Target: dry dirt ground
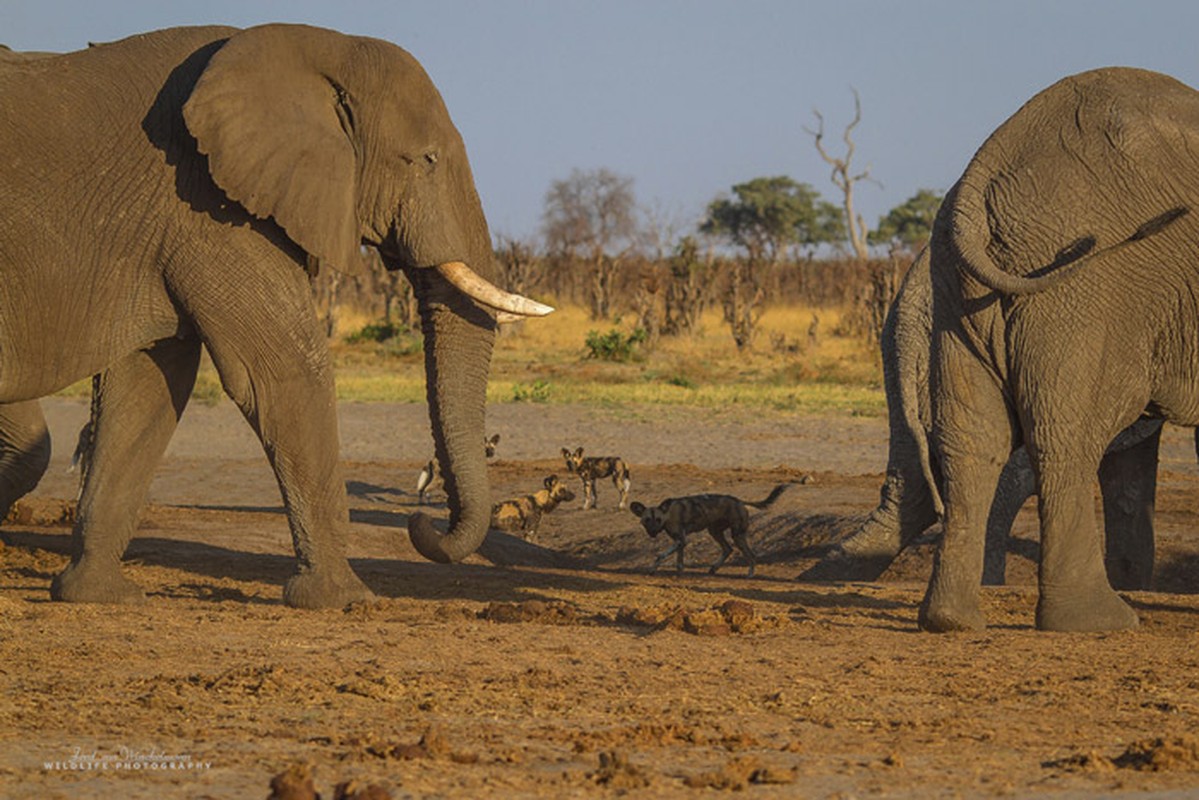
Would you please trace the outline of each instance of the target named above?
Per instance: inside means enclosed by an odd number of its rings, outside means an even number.
[[[913,548],[877,583],[805,582],[802,573],[874,506],[885,460],[886,432],[882,420],[729,412],[505,405],[490,411],[490,427],[504,436],[491,469],[496,498],[530,492],[561,467],[561,446],[624,456],[632,466],[634,500],[714,490],[757,500],[779,481],[795,483],[770,510],[753,515],[751,538],[762,562],[751,580],[737,556],[715,577],[706,573],[716,549],[696,536],[685,574],[646,572],[662,541],[651,542],[601,483],[598,510],[582,511],[580,497],[546,518],[535,543],[493,533],[481,554],[453,567],[426,563],[408,546],[404,521],[415,505],[414,476],[431,449],[423,406],[347,405],[341,410],[354,565],[380,600],[323,613],[288,610],[278,599],[292,562],[278,493],[257,444],[230,404],[190,408],[156,480],[125,569],[149,594],[142,607],[73,606],[48,601],[50,578],[64,566],[75,477],[64,472],[86,404],[61,398],[46,404],[57,446],[49,474],[0,531],[0,796],[11,798],[266,798],[272,778],[287,769],[330,799],[338,783],[376,784],[394,797],[677,797],[743,789],[749,797],[1193,796],[1199,789],[1199,478],[1186,431],[1167,431],[1159,490],[1157,591],[1126,595],[1142,617],[1139,631],[1096,635],[1055,635],[1033,631],[1036,524],[1030,505],[1019,519],[1006,587],[983,590],[990,628],[982,634],[933,636],[914,626],[932,545]],[[444,515],[443,495],[433,494],[432,509]]]

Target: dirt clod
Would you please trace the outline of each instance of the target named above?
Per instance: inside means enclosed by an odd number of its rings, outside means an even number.
[[[584,621],[577,607],[568,603],[557,601],[526,600],[519,602],[491,602],[478,614],[479,618],[493,622],[506,623],[534,623],[556,625],[569,625],[580,624]]]
[[[645,787],[650,784],[650,778],[642,769],[630,763],[626,755],[618,751],[604,751],[598,755],[599,765],[598,769],[588,774],[588,778],[597,784],[614,790],[620,793]]]
[[[759,759],[752,756],[741,756],[728,761],[717,770],[704,772],[689,776],[683,781],[689,788],[708,788],[732,791],[741,791],[746,789],[752,784],[771,784],[775,785],[795,783],[796,775],[793,770],[769,767],[762,764]]]
[[[1185,734],[1171,739],[1155,738],[1138,741],[1130,745],[1125,752],[1113,759],[1113,763],[1118,767],[1147,771],[1199,771],[1199,737]]]
[[[682,631],[696,636],[728,636],[732,634],[747,634],[780,627],[785,624],[783,619],[777,616],[759,615],[751,602],[737,600],[729,600],[717,606],[697,609],[688,609],[674,605],[665,605],[642,607],[623,606],[617,613],[615,619],[618,624]]]
[[[392,795],[388,790],[377,784],[364,784],[356,779],[340,783],[335,787],[333,800],[392,800]]]
[[[310,764],[293,764],[272,778],[270,782],[271,793],[266,800],[320,800],[320,796],[316,791],[313,781],[313,769]]]

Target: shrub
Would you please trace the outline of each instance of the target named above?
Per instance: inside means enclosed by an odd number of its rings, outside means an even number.
[[[632,359],[639,345],[646,341],[647,335],[645,329],[639,328],[627,335],[618,329],[614,328],[602,334],[595,330],[589,331],[586,337],[585,344],[587,351],[585,358],[617,362],[626,362]]]
[[[345,337],[345,341],[350,344],[357,344],[367,342],[382,343],[406,331],[405,326],[395,324],[389,321],[369,322],[357,331],[349,334]]]
[[[380,353],[391,356],[408,356],[423,351],[423,337],[416,331],[404,325],[386,321],[368,323],[356,332],[351,333],[345,337],[346,343],[353,345],[368,343],[378,344]]]
[[[515,384],[513,391],[513,402],[526,402],[543,403],[548,402],[550,394],[550,384],[544,380],[537,380],[530,387],[523,384]]]

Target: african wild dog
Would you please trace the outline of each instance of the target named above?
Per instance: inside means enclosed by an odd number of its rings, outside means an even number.
[[[725,535],[726,529],[730,532],[733,541],[749,562],[748,576],[754,575],[756,558],[747,541],[749,519],[746,505],[762,509],[769,507],[789,485],[780,483],[764,500],[756,502],[743,501],[730,495],[706,494],[667,499],[651,509],[638,502],[632,503],[630,511],[640,518],[641,523],[651,538],[664,530],[674,541],[674,545],[659,555],[651,568],[652,573],[672,552],[677,554],[677,572],[683,572],[686,535],[706,528],[721,548],[723,554],[709,570],[713,575],[726,561],[733,549]]]
[[[620,495],[618,509],[625,509],[627,505],[630,482],[629,468],[620,457],[583,457],[584,448],[579,446],[573,454],[568,448],[561,448],[567,470],[578,475],[582,482],[584,493],[583,509],[595,508],[596,502],[595,481],[610,476]]]
[[[521,532],[524,540],[531,540],[536,536],[542,515],[553,511],[560,503],[574,499],[574,493],[558,480],[556,474],[544,478],[544,489],[533,494],[496,503],[493,507],[491,515],[491,527],[511,533]]]
[[[439,464],[435,456],[424,466],[418,476],[416,487],[418,494],[418,505],[424,505],[425,493],[442,482],[442,477]],[[487,458],[493,457],[500,438],[500,434],[496,434],[491,437],[484,439],[485,454]]]

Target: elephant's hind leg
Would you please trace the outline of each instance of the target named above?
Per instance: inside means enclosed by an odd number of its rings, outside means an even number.
[[[1109,448],[1100,464],[1099,477],[1102,492],[1105,528],[1105,562],[1108,578],[1113,588],[1127,590],[1148,590],[1152,583],[1155,557],[1154,512],[1161,427],[1159,426],[1140,441],[1121,449]]]
[[[986,526],[1002,468],[1008,461],[1013,446],[1013,427],[1007,406],[993,377],[954,341],[947,341],[940,366],[940,393],[934,396],[934,438],[943,469],[944,533],[935,557],[933,573],[918,615],[921,629],[937,632],[981,629],[986,626],[979,599],[982,576]]]
[[[51,584],[52,598],[71,602],[140,602],[145,598],[141,589],[121,573],[120,562],[135,531],[136,523],[156,467],[172,435],[194,384],[200,353],[198,338],[162,340],[148,349],[134,353],[103,372],[96,388],[93,450],[80,501],[74,530],[72,562]]]
[[[1135,614],[1110,586],[1105,567],[1100,535],[1096,527],[1093,486],[1100,456],[1088,459],[1074,454],[1040,453],[1036,460],[1039,478],[1042,548],[1039,578],[1039,596],[1036,616],[1038,629],[1058,631],[1099,631],[1132,628],[1139,624]]]
[[[0,520],[4,519],[15,501],[35,488],[48,466],[50,455],[50,436],[39,405],[35,400],[8,404],[0,404]]]

